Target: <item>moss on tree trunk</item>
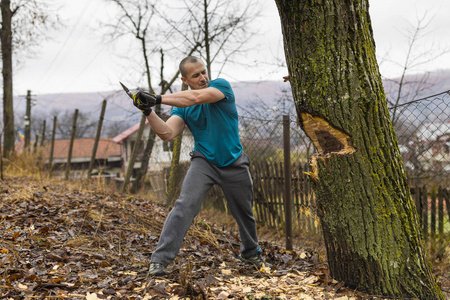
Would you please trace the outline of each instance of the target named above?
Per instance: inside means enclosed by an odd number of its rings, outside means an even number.
[[[318,154],[312,158],[311,178],[315,181],[318,214],[321,220],[331,274],[335,279],[344,281],[350,286],[371,294],[426,299],[444,299],[430,271],[421,240],[417,215],[410,193],[396,138],[387,108],[384,91],[375,55],[375,48],[368,9],[368,1],[342,1],[324,0],[320,1],[276,0],[281,18],[289,75],[298,114],[302,128],[315,144]]]

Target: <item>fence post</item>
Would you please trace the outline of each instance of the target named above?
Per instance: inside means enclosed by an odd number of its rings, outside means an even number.
[[[439,241],[441,245],[444,240],[444,196],[444,192],[442,188],[440,187],[439,186],[438,193],[438,223]]]
[[[431,217],[430,226],[430,234],[431,244],[434,250],[436,239],[435,241],[436,235],[436,217],[437,219],[436,203],[437,197],[436,192],[437,192],[435,187],[433,187],[431,191],[431,212],[430,219]]]
[[[4,181],[3,172],[3,161],[2,144],[2,135],[0,132],[0,180]]]
[[[43,147],[44,145],[45,138],[46,124],[46,120],[44,120],[43,123],[43,127],[42,131],[41,138],[40,146]]]
[[[292,214],[291,191],[291,173],[290,150],[290,115],[283,115],[283,131],[284,153],[284,194],[285,214],[286,236],[286,250],[293,250],[292,239]]]
[[[450,209],[449,192],[450,190],[446,188],[446,190],[445,188],[443,192],[445,203],[446,201],[446,205],[449,221],[450,219]]]
[[[75,137],[76,129],[76,125],[78,114],[78,109],[75,109],[75,113],[74,113],[72,130],[70,142],[68,155],[67,160],[66,170],[65,175],[65,180],[68,180],[70,171],[71,160],[73,148],[74,141]]]
[[[106,107],[106,100],[103,100],[101,112],[99,121],[98,125],[95,139],[92,153],[89,167],[87,177],[89,180],[91,177],[94,164],[97,150],[100,137],[101,133],[104,116]]]
[[[422,226],[422,206],[421,195],[422,191],[420,186],[416,184],[414,187],[414,200],[416,208],[418,219],[420,226]]]
[[[37,133],[35,136],[35,141],[33,145],[33,153],[36,153],[38,145],[39,145],[39,136]]]
[[[55,138],[56,130],[57,118],[55,115],[53,121],[53,126],[52,133],[50,150],[49,165],[49,175],[51,176],[53,164],[53,158],[54,150]]]
[[[428,194],[426,186],[423,186],[422,193],[422,199],[421,197],[422,203],[422,230],[424,241],[427,242],[428,240]]]

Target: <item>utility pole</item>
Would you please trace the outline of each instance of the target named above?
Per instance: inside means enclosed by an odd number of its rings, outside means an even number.
[[[27,91],[26,102],[26,111],[24,123],[25,127],[25,145],[24,149],[27,151],[29,151],[30,143],[30,133],[31,113],[31,91],[29,90]]]

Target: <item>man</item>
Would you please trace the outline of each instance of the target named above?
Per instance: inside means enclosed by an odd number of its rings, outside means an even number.
[[[234,94],[229,83],[223,79],[209,80],[204,63],[196,57],[190,56],[182,60],[180,66],[181,80],[191,89],[172,94],[164,95],[154,95],[142,92],[133,95],[134,105],[146,115],[150,125],[157,135],[164,141],[170,141],[182,132],[186,124],[194,137],[195,145],[191,157],[191,164],[183,182],[179,198],[168,215],[164,224],[156,250],[152,253],[149,274],[157,276],[162,276],[167,274],[166,268],[174,259],[178,253],[185,235],[192,222],[193,218],[198,214],[207,191],[216,183],[223,189],[230,211],[237,222],[241,240],[241,252],[240,259],[246,263],[259,267],[272,267],[261,258],[261,249],[258,244],[256,226],[252,210],[253,202],[252,180],[249,171],[249,159],[243,151],[239,136],[238,125],[238,117]],[[170,118],[165,122],[152,111],[151,107],[158,104],[174,106]]]

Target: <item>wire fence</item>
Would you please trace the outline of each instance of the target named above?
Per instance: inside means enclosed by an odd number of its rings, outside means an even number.
[[[437,232],[450,232],[448,189],[450,185],[450,90],[389,108],[409,183],[424,230],[430,232],[423,237],[431,237]],[[283,185],[284,179],[282,170],[284,161],[283,120],[283,111],[295,111],[292,105],[281,111],[264,107],[258,111],[252,108],[253,116],[247,113],[241,114],[239,125],[242,145],[251,162],[255,196],[255,215],[258,222],[273,227],[284,226]],[[300,128],[295,117],[290,115],[290,159],[292,167],[291,192],[293,202],[294,228],[316,232],[318,224],[315,212],[315,198],[308,179],[303,173],[309,171],[309,160],[315,150],[311,141]],[[224,208],[225,204],[223,194],[219,188],[213,188],[207,197],[214,207]],[[436,225],[440,228],[436,232]]]
[[[421,221],[424,238],[431,240],[438,235],[441,241],[443,237],[442,233],[450,233],[450,208],[448,187],[450,183],[450,91],[441,93],[389,108],[398,140],[400,150],[411,189]],[[241,140],[245,151],[251,160],[255,195],[255,214],[258,222],[274,227],[284,226],[283,185],[283,116],[274,114],[274,118],[262,118],[245,115],[240,118]],[[291,180],[292,184],[291,193],[293,200],[294,228],[316,232],[318,224],[315,212],[315,198],[309,182],[303,172],[309,172],[309,160],[314,151],[314,146],[299,127],[295,119],[291,115],[290,128],[290,151],[293,174]],[[212,191],[213,199],[219,199],[216,189]]]
[[[410,185],[414,186],[418,185],[430,188],[438,186],[449,187],[450,181],[450,91],[446,91],[441,93],[392,107],[390,109],[391,114],[405,168]]]
[[[409,182],[411,186],[420,185],[425,185],[430,188],[437,186],[448,187],[450,184],[450,90],[441,93],[399,105],[389,108],[394,127],[396,132],[400,150]],[[264,119],[245,116],[241,117],[240,124],[241,140],[245,151],[254,162],[283,162],[283,136],[282,115],[277,117],[270,119]],[[290,131],[291,135],[291,162],[295,163],[306,164],[314,150],[313,144],[299,127],[291,115]]]

